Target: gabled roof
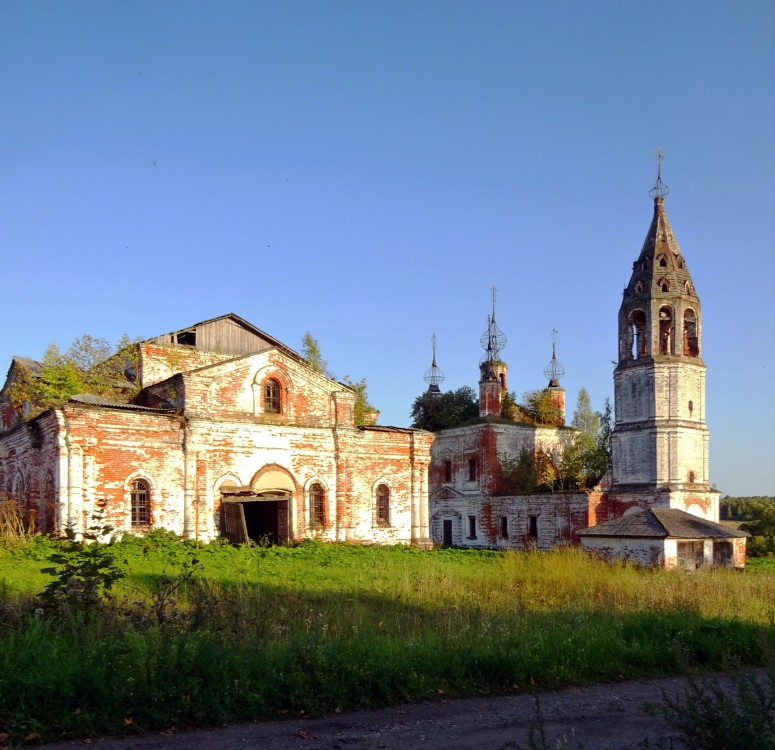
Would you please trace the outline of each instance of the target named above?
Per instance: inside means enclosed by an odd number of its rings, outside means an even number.
[[[750,536],[747,532],[730,529],[720,524],[703,519],[681,510],[650,508],[626,515],[579,531],[579,536],[642,538],[682,538],[686,539],[725,538],[738,538]]]
[[[13,356],[11,367],[15,364],[19,367],[28,370],[34,376],[38,376],[44,364],[28,357],[20,356]]]
[[[270,347],[274,347],[300,361],[306,361],[301,355],[291,348],[263,331],[239,316],[233,313],[229,313],[218,316],[195,323],[178,330],[155,336],[145,340],[143,343],[148,343],[162,339],[167,337],[185,333],[192,330],[225,320],[229,320],[245,329],[257,337],[264,340]]]

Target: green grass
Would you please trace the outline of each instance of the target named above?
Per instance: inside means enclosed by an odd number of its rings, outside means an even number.
[[[36,602],[27,599],[51,579],[38,573],[52,545],[42,540],[0,553],[0,722],[17,739],[32,731],[43,737],[209,725],[235,720],[321,713],[445,696],[522,690],[534,682],[539,688],[766,662],[775,644],[775,567],[757,564],[744,573],[723,568],[689,574],[601,563],[574,549],[547,553],[508,553],[306,544],[291,548],[240,548],[174,542],[162,533],[116,545],[115,553],[128,572],[110,604],[94,612],[62,607],[35,614]]]

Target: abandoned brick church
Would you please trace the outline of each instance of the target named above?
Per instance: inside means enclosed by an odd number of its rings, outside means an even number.
[[[117,403],[90,395],[78,395],[27,420],[24,405],[16,409],[9,395],[18,378],[39,376],[40,363],[15,356],[0,396],[0,493],[17,500],[36,529],[61,533],[67,525],[83,533],[100,502],[105,502],[107,521],[119,532],[139,533],[158,526],[201,541],[224,535],[233,540],[287,543],[307,538],[368,543],[444,544],[497,548],[581,544],[607,557],[620,555],[645,564],[693,568],[708,565],[744,566],[745,537],[718,524],[718,493],[709,484],[701,308],[694,285],[664,210],[665,188],[658,177],[651,224],[623,296],[618,323],[619,359],[614,373],[615,405],[611,472],[591,491],[510,496],[499,495],[496,479],[502,460],[525,450],[562,451],[575,432],[561,423],[551,426],[501,420],[502,399],[507,389],[507,365],[499,357],[494,309],[480,371],[478,422],[434,433],[413,429],[354,424],[354,390],[319,373],[296,352],[236,315],[225,315],[133,345],[133,365],[126,372],[138,394],[128,403]],[[565,393],[554,376],[547,389],[564,416]]]
[[[37,528],[61,532],[67,523],[80,532],[86,528],[99,500],[107,500],[107,521],[118,531],[139,533],[158,526],[195,539],[208,540],[222,533],[234,540],[284,543],[305,538],[374,543],[428,543],[427,476],[432,434],[417,430],[354,424],[354,389],[318,374],[298,353],[231,313],[137,344],[131,375],[141,389],[131,404],[111,403],[89,395],[78,396],[27,421],[2,398],[4,431],[0,437],[0,485],[35,515]],[[22,368],[36,367],[37,363],[15,357],[3,393],[7,393]]]
[[[618,322],[619,359],[614,373],[615,421],[612,438],[612,466],[598,487],[582,492],[506,495],[497,487],[503,461],[514,459],[524,449],[558,455],[573,439],[573,431],[564,426],[565,393],[550,362],[548,390],[564,417],[554,426],[500,420],[502,395],[506,393],[507,365],[500,358],[494,309],[488,331],[481,340],[486,353],[479,366],[479,422],[438,432],[433,445],[430,472],[430,531],[433,542],[466,547],[549,549],[558,544],[580,544],[608,558],[621,556],[643,564],[694,569],[708,565],[745,566],[745,534],[719,525],[719,493],[710,486],[708,475],[708,432],[705,416],[705,366],[702,360],[702,316],[699,298],[663,207],[666,188],[658,176],[651,224],[623,295]]]

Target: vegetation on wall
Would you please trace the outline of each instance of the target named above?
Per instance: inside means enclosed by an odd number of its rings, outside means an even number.
[[[85,334],[74,340],[70,347],[63,353],[54,342],[48,346],[39,370],[34,372],[24,367],[18,368],[16,380],[9,389],[9,396],[13,407],[24,411],[25,418],[31,418],[52,407],[60,406],[75,394],[91,394],[119,403],[126,403],[137,394],[137,386],[126,373],[137,366],[137,351],[127,335],[122,336],[115,346],[105,339]]]
[[[506,495],[556,491],[573,491],[593,487],[599,481],[610,465],[611,459],[612,410],[607,398],[602,413],[591,410],[589,395],[583,387],[579,393],[577,405],[571,425],[579,431],[566,435],[562,448],[551,452],[539,447],[533,451],[523,450],[516,456],[500,456],[501,474],[499,484],[499,494]]]
[[[370,403],[367,390],[367,382],[365,378],[358,380],[353,380],[348,374],[341,381],[355,392],[354,415],[354,421],[356,426],[373,424],[378,413],[374,406]],[[328,368],[328,363],[323,357],[319,341],[308,331],[302,338],[301,353],[311,368],[329,379],[336,380],[336,376]]]
[[[476,419],[479,414],[479,405],[474,390],[468,386],[463,386],[457,390],[436,394],[426,392],[417,397],[413,403],[410,414],[413,427],[433,432],[458,426],[466,422]]]
[[[553,401],[551,391],[547,389],[539,389],[541,390],[528,391],[523,394],[522,399],[523,408],[526,410],[536,424],[543,425],[556,425],[561,423],[564,416],[560,407]]]

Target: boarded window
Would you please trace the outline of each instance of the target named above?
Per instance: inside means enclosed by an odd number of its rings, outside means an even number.
[[[386,485],[382,484],[377,487],[377,524],[386,526],[390,524],[390,488]]]
[[[150,525],[150,485],[145,479],[135,479],[130,486],[131,510],[131,526],[134,528],[142,528]]]
[[[714,541],[713,546],[713,563],[717,566],[731,566],[733,562],[733,543],[730,541]]]
[[[677,566],[685,570],[696,570],[702,567],[704,559],[704,545],[702,541],[677,542]]]

